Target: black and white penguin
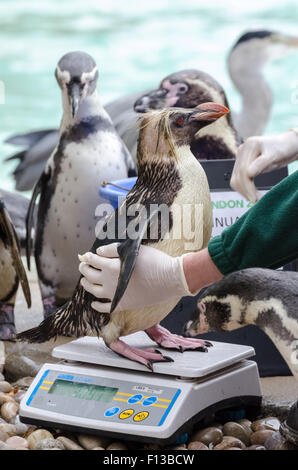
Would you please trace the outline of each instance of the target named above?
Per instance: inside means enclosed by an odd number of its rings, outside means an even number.
[[[71,297],[79,276],[77,254],[83,251],[92,244],[95,235],[96,209],[99,204],[107,202],[98,196],[99,187],[104,180],[109,180],[125,178],[134,167],[130,154],[116,132],[109,117],[101,105],[96,88],[98,76],[98,69],[92,57],[84,52],[71,52],[61,58],[56,68],[55,75],[62,93],[63,113],[60,129],[60,137],[58,145],[47,162],[46,167],[34,189],[27,218],[27,259],[30,267],[31,241],[31,234],[35,201],[40,194],[37,217],[34,251],[38,275],[46,314],[56,305],[60,305]]]
[[[244,140],[250,136],[259,135],[263,134],[271,116],[273,97],[272,91],[264,72],[267,64],[284,57],[297,50],[298,44],[298,37],[289,35],[275,31],[267,30],[250,30],[241,35],[232,47],[228,55],[227,62],[230,77],[241,98],[241,108],[238,114],[233,111],[232,115],[235,126],[239,134]]]
[[[164,78],[157,89],[145,94],[136,101],[134,105],[135,112],[143,113],[153,109],[161,109],[170,107],[187,108],[193,108],[202,103],[207,102],[214,102],[229,107],[229,105],[224,91],[220,84],[212,77],[208,74],[202,71],[192,69],[190,70],[183,70],[172,74]],[[198,132],[191,143],[191,150],[196,157],[200,160],[230,159],[235,158],[238,146],[241,142],[240,138],[234,128],[230,114],[228,114]],[[127,132],[131,134],[131,125]],[[132,154],[134,154],[132,147],[131,149]]]
[[[172,256],[183,255],[188,249],[199,250],[206,246],[210,238],[212,227],[212,210],[209,187],[205,173],[190,149],[191,140],[198,131],[228,112],[228,108],[212,103],[207,103],[190,110],[176,109],[152,112],[145,116],[141,122],[138,149],[138,177],[137,182],[118,209],[106,219],[91,250],[95,252],[98,247],[114,242],[120,242],[118,249],[121,261],[121,269],[117,289],[112,303],[111,314],[101,314],[90,308],[94,297],[85,291],[79,282],[70,302],[45,320],[37,327],[19,334],[17,339],[32,342],[43,342],[59,335],[76,337],[88,335],[101,336],[110,349],[122,355],[145,365],[151,369],[154,362],[168,360],[156,351],[142,351],[127,346],[119,337],[143,330],[161,346],[180,350],[193,349],[205,350],[210,343],[200,340],[190,340],[174,335],[158,324],[168,314],[179,301],[178,297],[162,304],[136,310],[115,312],[115,308],[126,288],[135,263],[140,243],[146,243]],[[181,225],[181,211],[186,205],[190,208],[191,234],[200,234],[199,239],[194,240],[189,237],[190,232],[178,229]],[[186,246],[190,241],[197,242],[190,248]],[[130,226],[135,229],[130,237]],[[200,215],[197,219],[196,212],[199,207]],[[161,207],[167,209],[166,213],[160,211]]]
[[[230,331],[250,324],[254,324],[264,331],[271,339],[287,363],[294,376],[298,377],[298,313],[297,309],[298,297],[298,272],[254,268],[249,268],[232,273],[207,288],[198,299],[198,311],[194,312],[190,321],[185,324],[184,333],[191,337],[211,331]]]
[[[19,242],[17,234],[8,211],[2,198],[0,198],[0,340],[8,340],[12,339],[15,333],[14,314],[14,308],[17,290],[20,282],[29,309],[31,305],[31,298],[30,289],[26,273],[21,259]],[[13,199],[10,194],[10,201]]]

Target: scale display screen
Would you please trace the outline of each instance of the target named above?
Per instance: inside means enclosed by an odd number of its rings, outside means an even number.
[[[91,400],[101,402],[110,402],[116,394],[118,390],[118,388],[107,387],[103,386],[81,383],[65,380],[57,379],[52,386],[49,392],[51,394],[82,399],[87,400]]]

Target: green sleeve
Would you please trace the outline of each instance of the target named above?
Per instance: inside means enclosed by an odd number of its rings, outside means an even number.
[[[223,231],[221,235],[213,238],[209,243],[208,250],[213,261],[221,273],[225,275],[237,270],[251,267],[276,268],[281,266],[298,258],[298,170],[278,184],[262,197],[260,201],[232,225]]]

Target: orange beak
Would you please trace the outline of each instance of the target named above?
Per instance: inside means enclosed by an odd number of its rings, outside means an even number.
[[[216,103],[210,102],[206,102],[208,103],[203,103],[197,106],[196,109],[200,111],[199,112],[194,114],[191,118],[198,120],[215,120],[229,113],[230,111],[228,108],[222,105]]]

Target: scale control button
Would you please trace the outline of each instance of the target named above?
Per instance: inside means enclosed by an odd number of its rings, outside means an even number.
[[[120,408],[118,407],[115,407],[111,408],[105,411],[105,416],[108,417],[114,416],[116,414],[120,411]]]
[[[137,402],[142,400],[143,396],[144,395],[138,394],[137,394],[133,396],[128,399],[128,403],[132,404],[137,403]]]
[[[157,402],[157,397],[153,396],[149,396],[151,397],[147,397],[142,403],[142,405],[147,406],[153,405],[153,404]]]
[[[133,420],[137,422],[142,421],[148,417],[149,416],[149,412],[145,411],[143,411],[138,413],[134,416]]]
[[[133,415],[134,411],[133,409],[128,409],[123,411],[122,411],[120,415],[119,416],[120,419],[126,419]]]

